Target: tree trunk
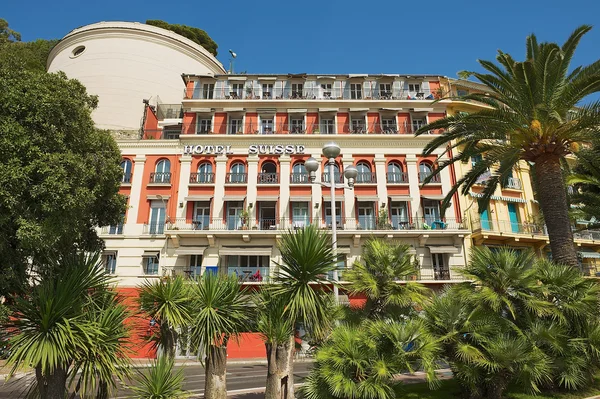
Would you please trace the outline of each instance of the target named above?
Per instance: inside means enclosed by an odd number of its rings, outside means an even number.
[[[102,380],[99,383],[96,399],[108,399],[108,384],[106,381]]]
[[[288,351],[288,367],[287,390],[287,395],[284,397],[287,399],[295,399],[294,380],[294,364],[295,344],[296,344],[294,336],[291,336]]]
[[[289,394],[290,366],[290,361],[289,357],[291,352],[289,351],[290,341],[284,343],[275,345],[268,343],[265,344],[267,353],[267,357],[268,369],[265,394],[265,399],[294,399],[288,396]]]
[[[538,157],[535,161],[535,169],[537,192],[541,209],[543,213],[548,232],[553,261],[559,263],[569,265],[573,267],[578,267],[577,256],[573,240],[573,235],[568,212],[569,210],[567,200],[565,184],[562,173],[559,156],[549,154]]]
[[[205,364],[205,390],[204,395],[205,399],[227,399],[226,374],[227,348],[226,346],[217,347],[211,345],[207,354]]]
[[[36,378],[41,399],[64,399],[66,396],[66,392],[67,370],[59,367],[54,369],[52,373],[47,375],[43,375],[41,366],[37,366],[35,370],[36,372]]]

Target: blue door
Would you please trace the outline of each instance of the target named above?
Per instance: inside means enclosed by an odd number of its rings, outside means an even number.
[[[518,217],[517,208],[515,204],[513,203],[508,203],[509,221],[510,221],[511,231],[515,233],[519,233],[519,221]]]
[[[480,219],[481,229],[484,230],[491,230],[491,224],[489,218],[489,214],[487,209],[484,210],[484,211],[480,213]]]

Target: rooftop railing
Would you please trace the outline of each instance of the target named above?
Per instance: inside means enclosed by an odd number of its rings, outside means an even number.
[[[171,119],[176,119],[183,118],[183,108],[181,104],[159,104],[157,107],[157,112],[156,112],[158,120]]]

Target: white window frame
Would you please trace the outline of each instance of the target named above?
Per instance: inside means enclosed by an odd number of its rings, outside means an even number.
[[[366,122],[364,117],[351,117],[351,131],[353,132],[357,132],[366,133],[367,129],[366,128]]]
[[[274,88],[274,84],[272,83],[263,83],[261,86],[262,89],[261,96],[262,99],[273,99]],[[269,95],[264,95],[267,94]]]
[[[333,84],[331,83],[321,83],[320,86],[321,86],[322,98],[329,99],[333,98]]]
[[[193,255],[190,255],[189,260],[188,269],[189,273],[189,277],[194,278],[200,277],[202,273],[202,269],[203,255],[201,254],[197,254]]]
[[[362,99],[362,90],[363,86],[362,83],[350,83],[350,99]]]
[[[215,84],[213,83],[204,83],[202,86],[202,98],[205,99],[212,99],[214,98],[214,94]]]
[[[292,83],[291,85],[291,89],[290,98],[303,98],[304,96],[303,92],[304,88],[304,84],[302,83]]]
[[[207,134],[211,133],[212,129],[212,117],[210,118],[203,118],[199,117],[197,120],[196,129],[196,134]]]
[[[336,132],[335,125],[336,127],[335,118],[333,117],[331,118],[321,118],[320,129],[320,134],[336,134]]]
[[[395,133],[398,131],[396,118],[381,118],[381,124],[382,132],[387,133]]]
[[[242,132],[243,134],[243,118],[230,118],[230,120],[228,134],[237,134],[238,132]]]
[[[237,97],[237,99],[242,99],[244,94],[245,88],[244,90],[245,85],[242,83],[233,83],[229,94],[233,97]]]
[[[290,130],[289,128],[290,133],[294,133],[299,134],[305,133],[304,122],[304,118],[290,118]]]
[[[117,259],[118,255],[117,251],[106,251],[102,256],[102,261],[104,265],[106,274],[112,275],[116,275]]]

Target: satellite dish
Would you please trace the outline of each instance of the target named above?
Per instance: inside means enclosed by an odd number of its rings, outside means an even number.
[[[232,57],[235,58],[237,57],[237,54],[230,49],[229,51]]]

